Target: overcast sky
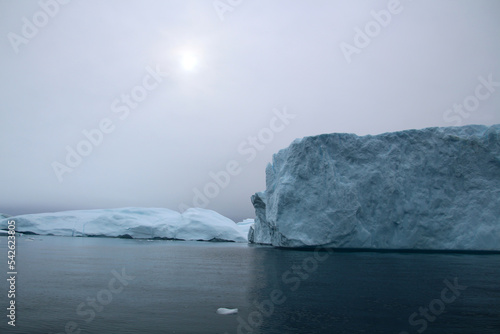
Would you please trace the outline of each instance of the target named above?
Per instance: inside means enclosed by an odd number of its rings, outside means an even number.
[[[500,2],[496,0],[480,1],[398,1],[184,0],[126,0],[55,0],[29,1],[0,0],[1,109],[0,118],[0,212],[14,214],[64,210],[137,206],[181,210],[191,206],[204,206],[236,220],[255,216],[249,196],[265,189],[265,168],[275,152],[288,146],[294,138],[343,131],[363,135],[425,127],[500,123]]]

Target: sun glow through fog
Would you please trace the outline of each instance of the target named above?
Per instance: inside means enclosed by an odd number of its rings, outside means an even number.
[[[181,65],[184,70],[188,71],[192,71],[197,68],[198,62],[198,58],[192,54],[186,54],[182,56],[181,61]]]

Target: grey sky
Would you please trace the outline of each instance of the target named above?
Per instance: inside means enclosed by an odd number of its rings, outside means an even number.
[[[182,204],[192,207],[197,188],[201,193],[212,180],[210,173],[225,170],[228,163],[237,162],[227,186],[207,186],[213,197],[197,201],[235,220],[255,216],[249,196],[265,188],[265,168],[273,154],[296,138],[324,133],[347,132],[362,135],[433,126],[500,123],[500,88],[486,81],[500,82],[500,1],[417,1],[401,0],[399,6],[393,1],[315,1],[223,0],[217,3],[233,3],[232,11],[217,12],[212,1],[172,1],[74,0],[54,7],[53,0],[44,0],[53,16],[43,15],[39,2],[0,0],[1,109],[0,118],[0,212],[15,214],[59,210],[134,206],[178,208]],[[53,162],[66,166],[67,146],[75,150],[86,138],[82,131],[96,129],[107,118],[111,122],[101,139],[97,134],[89,152],[71,172],[56,176]],[[12,34],[23,38],[23,17],[40,25],[32,37],[20,40]],[[355,42],[356,28],[370,30],[369,43],[358,35]],[[357,46],[357,52],[346,57],[340,46]],[[143,101],[122,102],[123,94],[134,94]],[[453,110],[453,104],[468,103],[468,111]],[[295,118],[279,119],[285,110]],[[150,76],[157,68],[167,76]],[[253,143],[249,136],[260,137],[266,140]]]

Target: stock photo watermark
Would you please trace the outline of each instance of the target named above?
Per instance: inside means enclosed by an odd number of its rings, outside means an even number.
[[[8,240],[7,249],[8,247],[7,256],[8,271],[7,273],[8,291],[7,295],[9,302],[7,310],[8,325],[15,327],[16,325],[16,282],[17,278],[16,255],[16,224],[15,220],[8,220]]]
[[[207,207],[211,200],[218,196],[222,190],[226,188],[230,183],[232,178],[240,174],[243,170],[244,166],[254,161],[260,151],[264,150],[268,144],[274,140],[276,134],[281,132],[295,119],[296,115],[288,112],[287,107],[283,107],[282,110],[276,109],[273,110],[273,115],[269,121],[268,126],[263,128],[255,135],[249,136],[237,146],[237,151],[239,155],[245,158],[243,163],[236,160],[231,160],[227,162],[224,169],[216,172],[211,171],[207,174],[211,180],[206,183],[200,189],[196,187],[192,189],[194,194],[191,206],[181,203],[178,207],[181,213],[191,207],[199,207],[203,208]]]
[[[479,84],[475,88],[473,93],[465,97],[461,103],[456,103],[450,108],[444,111],[443,116],[443,120],[448,123],[454,123],[455,127],[462,124],[463,120],[469,118],[472,112],[476,111],[480,107],[481,101],[485,101],[491,97],[496,91],[495,87],[500,87],[500,82],[493,80],[493,74],[489,73],[486,80],[482,75],[478,77]]]
[[[221,21],[224,21],[224,17],[228,12],[232,12],[245,1],[243,0],[217,0],[213,1],[213,7],[218,16]]]
[[[358,26],[354,27],[354,32],[355,32],[352,43],[350,44],[346,42],[341,42],[339,46],[344,57],[349,65],[352,61],[352,56],[355,54],[360,54],[362,50],[369,46],[371,44],[372,40],[379,36],[383,29],[389,26],[394,16],[400,14],[404,8],[400,0],[390,0],[387,4],[386,9],[382,9],[378,11],[372,10],[370,12],[371,20],[366,23],[362,29]]]
[[[101,145],[104,141],[105,136],[110,134],[115,131],[117,123],[108,117],[104,117],[98,123],[97,127],[89,130],[84,128],[81,133],[84,138],[79,141],[76,145],[72,146],[66,145],[66,154],[64,162],[54,161],[51,165],[56,177],[61,184],[64,180],[63,176],[74,171],[82,163],[84,158],[89,156],[95,148]],[[143,77],[141,83],[133,87],[129,92],[121,94],[119,98],[115,98],[112,102],[110,108],[111,112],[117,116],[122,121],[126,120],[133,110],[137,109],[139,106],[149,95],[153,91],[159,86],[168,75],[166,72],[162,72],[158,65],[153,69],[150,65],[145,68],[146,73]]]
[[[26,45],[37,36],[41,29],[45,27],[50,21],[52,19],[57,16],[63,6],[71,2],[71,0],[40,0],[38,3],[40,9],[33,14],[30,19],[26,17],[21,17],[22,24],[20,30],[20,34],[11,31],[6,35],[15,53],[18,54],[20,50],[20,45]]]
[[[423,333],[428,327],[429,322],[434,322],[440,314],[441,315],[446,309],[446,304],[451,304],[461,295],[461,291],[465,290],[467,287],[458,283],[458,278],[455,277],[453,283],[446,279],[442,282],[447,286],[441,290],[440,297],[432,300],[427,307],[419,307],[418,312],[412,313],[409,317],[409,324],[413,327],[419,327],[416,331],[419,333]],[[403,331],[398,334],[411,334],[407,331]]]
[[[82,318],[81,320],[88,324],[94,320],[96,316],[96,314],[102,312],[105,308],[108,305],[113,301],[114,295],[120,294],[129,283],[135,279],[135,276],[126,275],[125,268],[122,268],[121,273],[113,269],[111,273],[113,277],[108,282],[107,288],[102,289],[96,293],[95,297],[87,297],[86,301],[79,304],[76,309],[76,315]],[[64,327],[64,332],[54,333],[49,334],[80,334],[83,330],[76,321],[68,321]]]
[[[264,322],[264,318],[268,318],[272,316],[277,306],[284,304],[287,299],[287,292],[280,289],[273,289],[269,294],[268,298],[261,301],[254,300],[253,303],[255,310],[249,313],[246,318],[237,315],[237,334],[252,334]],[[300,264],[294,264],[286,271],[281,276],[281,280],[283,284],[287,286],[288,290],[292,292],[296,291],[301,285],[307,279],[318,270],[319,264],[325,261],[333,252],[331,248],[316,247],[313,252],[313,255],[304,258]]]

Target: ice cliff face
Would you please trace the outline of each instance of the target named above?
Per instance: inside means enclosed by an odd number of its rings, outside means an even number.
[[[278,152],[266,169],[266,190],[251,196],[257,218],[249,233],[249,241],[284,247],[298,247],[322,245],[343,248],[470,250],[500,250],[500,125],[435,128],[403,131],[372,136],[358,136],[351,134],[327,134],[295,140],[289,147]]]
[[[111,237],[154,238],[189,240],[247,242],[246,236],[233,221],[211,210],[196,208],[189,209],[182,213],[162,208],[123,208],[119,209],[81,210],[50,213],[33,214],[14,216],[7,219],[0,219],[0,229],[6,229],[8,220],[15,220],[17,232],[31,232],[44,235],[50,234],[64,236],[102,236]]]

